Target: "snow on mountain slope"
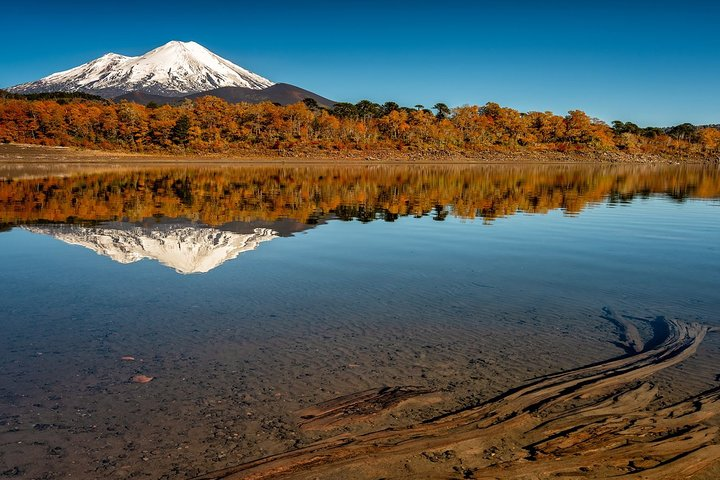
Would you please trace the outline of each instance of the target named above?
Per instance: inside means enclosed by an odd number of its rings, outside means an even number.
[[[159,229],[151,229],[134,226],[125,228],[111,226],[89,227],[74,225],[45,225],[21,227],[33,233],[48,235],[69,244],[82,246],[122,264],[134,263],[143,259],[152,259],[182,274],[205,273],[236,257],[242,253],[256,249],[260,243],[277,238],[277,233],[267,228],[255,228],[253,233],[244,234],[219,230],[214,228],[181,225],[169,226]]]
[[[59,91],[93,93],[110,97],[133,91],[169,96],[180,96],[228,86],[262,89],[274,85],[271,81],[247,70],[213,53],[204,47],[194,42],[172,41],[141,56],[131,57],[110,53],[90,62],[68,70],[52,74],[40,80],[11,87],[9,91],[15,93],[37,93]]]

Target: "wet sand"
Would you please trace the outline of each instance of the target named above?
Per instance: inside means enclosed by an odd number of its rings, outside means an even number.
[[[170,164],[191,166],[210,165],[222,166],[255,165],[376,165],[391,164],[441,165],[464,164],[577,164],[694,164],[717,165],[720,159],[712,157],[679,157],[648,154],[628,154],[620,152],[605,152],[581,151],[573,152],[537,151],[524,149],[503,151],[488,150],[462,154],[450,153],[401,152],[396,150],[381,150],[369,151],[351,150],[331,152],[286,152],[273,150],[261,151],[241,151],[221,153],[169,155],[161,152],[140,153],[109,150],[91,150],[69,147],[51,147],[23,144],[0,144],[0,165],[6,171],[11,171],[15,164],[53,164],[60,169],[52,173],[72,172],[79,167],[99,166],[156,165]]]
[[[694,355],[708,333],[720,330],[699,324],[659,318],[645,321],[654,331],[646,341],[639,335],[633,322],[606,310],[606,318],[618,325],[620,344],[627,351],[625,356],[537,379],[477,406],[462,409],[400,429],[383,429],[361,435],[341,435],[298,449],[199,477],[198,480],[286,478],[347,479],[420,477],[425,478],[535,478],[564,477],[602,478],[622,476],[671,480],[690,477],[717,464],[720,450],[717,440],[720,416],[720,386],[664,408],[653,407],[659,389],[645,379]],[[358,415],[357,406],[343,397],[340,402],[328,404],[338,422]],[[373,393],[379,410],[392,408],[393,404],[385,404],[386,390]],[[357,397],[362,406],[373,402],[366,391]],[[323,408],[311,413],[324,417],[329,412]]]
[[[23,478],[98,478],[187,478],[309,445],[340,433],[350,437],[389,427],[402,428],[454,411],[464,411],[540,376],[601,361],[625,353],[621,347],[609,344],[618,337],[615,328],[598,316],[596,321],[549,325],[494,322],[490,325],[464,325],[458,321],[439,326],[423,320],[411,325],[371,324],[351,317],[331,325],[286,321],[279,332],[267,318],[236,329],[206,321],[199,327],[191,315],[175,319],[171,332],[159,326],[126,325],[113,329],[112,323],[90,327],[109,331],[88,345],[75,344],[72,337],[48,324],[46,338],[31,350],[11,353],[24,358],[23,365],[10,365],[2,377],[3,390],[2,457],[5,475]],[[385,412],[324,428],[306,428],[307,409],[333,398],[381,386],[417,385],[433,393],[393,405]],[[689,379],[679,365],[667,368],[657,385],[662,398],[654,404],[671,404],[712,387],[712,363],[701,365]],[[698,360],[716,355],[720,344],[711,334],[698,353]],[[130,378],[141,373],[155,378],[147,384],[133,383]],[[38,373],[53,370],[55,379]],[[143,331],[142,337],[133,337],[132,330]],[[136,360],[121,359],[131,354]]]

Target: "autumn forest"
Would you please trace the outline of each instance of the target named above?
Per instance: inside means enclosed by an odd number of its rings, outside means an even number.
[[[524,113],[492,103],[481,106],[464,106],[452,109],[443,104],[436,104],[431,110],[419,104],[410,109],[389,101],[382,105],[365,100],[356,104],[340,103],[325,109],[309,99],[295,104],[283,106],[268,102],[257,104],[230,104],[219,98],[209,96],[175,105],[142,105],[125,101],[114,102],[87,95],[44,95],[28,96],[0,94],[0,143],[17,143],[154,153],[183,154],[223,153],[239,151],[257,152],[341,154],[345,152],[365,152],[382,151],[414,153],[471,155],[486,151],[612,152],[716,159],[720,152],[720,129],[716,126],[697,127],[689,123],[667,128],[642,128],[632,123],[616,121],[609,125],[577,109],[563,116],[547,112]]]

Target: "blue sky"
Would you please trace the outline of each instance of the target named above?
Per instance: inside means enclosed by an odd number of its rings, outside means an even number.
[[[720,2],[685,1],[625,2],[610,0],[584,4],[562,1],[469,2],[445,1],[347,1],[197,2],[43,2],[3,4],[3,27],[0,31],[0,86],[10,86],[84,63],[110,51],[130,55],[141,54],[170,40],[193,40],[225,57],[276,82],[292,83],[338,101],[357,101],[365,98],[379,102],[393,100],[404,105],[445,103],[454,106],[492,101],[524,111],[547,110],[562,114],[576,107],[607,121],[622,119],[644,125],[668,125],[686,122],[701,124],[720,122]]]

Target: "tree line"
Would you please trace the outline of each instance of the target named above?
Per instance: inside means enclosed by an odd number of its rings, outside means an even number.
[[[650,127],[642,128],[630,122],[616,121],[609,125],[576,109],[563,116],[547,112],[522,112],[493,103],[480,106],[449,107],[441,102],[428,109],[422,105],[403,107],[394,102],[379,104],[365,100],[355,103],[338,103],[330,108],[321,107],[311,99],[285,106],[268,102],[257,104],[231,104],[217,97],[208,96],[176,105],[142,105],[126,101],[114,102],[85,94],[42,94],[27,96],[0,93],[0,142],[12,142],[140,152],[197,153],[242,150],[277,150],[294,152],[387,150],[413,152],[472,154],[483,150],[606,151],[676,155],[717,156],[720,152],[720,129],[716,126],[699,127],[688,123],[667,128]]]

